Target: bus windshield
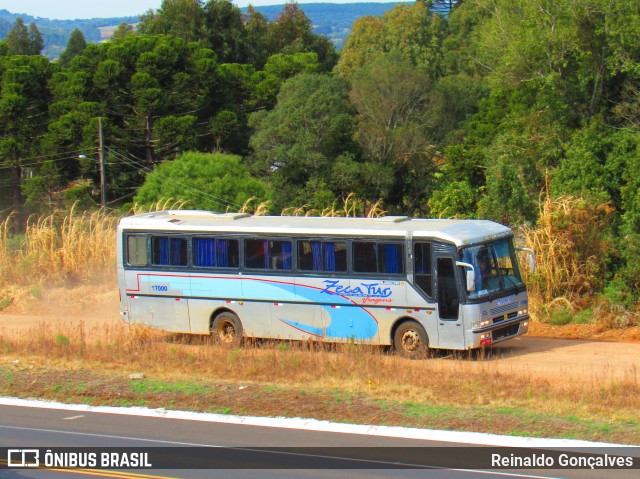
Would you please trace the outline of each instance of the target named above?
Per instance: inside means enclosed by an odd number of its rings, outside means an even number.
[[[462,261],[473,265],[475,273],[475,282],[474,289],[466,292],[469,298],[473,299],[495,295],[510,290],[517,289],[525,287],[519,271],[514,245],[509,237],[484,244],[463,248],[460,253]]]

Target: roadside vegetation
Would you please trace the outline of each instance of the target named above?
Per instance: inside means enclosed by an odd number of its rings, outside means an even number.
[[[542,202],[539,223],[535,226],[526,226],[517,230],[518,240],[536,252],[536,272],[529,272],[526,257],[521,260],[530,296],[530,307],[534,321],[559,326],[570,324],[589,324],[597,326],[597,332],[640,326],[640,313],[634,295],[623,293],[613,287],[605,288],[604,270],[611,245],[607,237],[601,234],[613,212],[608,204],[593,205],[577,197],[563,197],[555,200],[548,198]],[[115,238],[118,219],[125,213],[104,210],[78,211],[75,205],[66,210],[57,210],[47,215],[31,215],[21,229],[14,214],[0,223],[0,309],[41,300],[43,291],[51,287],[72,287],[81,283],[100,282],[115,290]],[[367,204],[353,195],[348,195],[345,201],[319,211],[304,205],[283,210],[283,215],[357,216],[364,213],[376,217],[385,213],[380,204]],[[142,207],[136,206],[131,212],[188,207],[189,202],[165,200]],[[239,210],[256,214],[268,214],[269,204],[250,197]]]
[[[604,376],[580,372],[542,379],[534,376],[524,366],[505,375],[498,366],[499,359],[482,358],[475,354],[462,355],[454,362],[441,357],[426,361],[412,361],[384,353],[381,349],[346,345],[328,347],[316,343],[257,342],[238,349],[209,344],[208,338],[169,335],[119,324],[113,327],[52,327],[43,323],[26,334],[0,331],[0,395],[31,397],[97,405],[157,407],[229,414],[303,417],[364,424],[382,424],[544,437],[575,438],[637,445],[640,429],[637,412],[640,407],[640,379],[633,369],[621,376]],[[130,379],[130,374],[144,372],[144,379]]]

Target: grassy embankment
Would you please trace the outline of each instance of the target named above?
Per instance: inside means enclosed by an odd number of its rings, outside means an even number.
[[[67,401],[126,406],[135,405],[239,414],[302,416],[341,421],[494,432],[519,435],[568,437],[639,444],[640,440],[640,383],[635,370],[622,377],[565,377],[537,379],[515,368],[508,375],[493,361],[485,361],[469,356],[459,361],[409,361],[355,345],[328,349],[306,344],[273,343],[233,350],[200,343],[199,339],[168,336],[118,324],[93,328],[41,325],[26,334],[0,330],[0,395],[49,398]],[[24,237],[12,237],[11,219],[2,224],[0,251],[2,305],[25,302],[27,297],[40,297],[49,285],[88,283],[98,277],[114,277],[115,215],[100,212],[77,214],[68,211],[30,222]],[[545,241],[561,248],[549,234],[530,229],[524,237],[540,241],[534,247],[544,247]],[[533,303],[543,297],[540,276],[536,282],[531,278]],[[540,275],[552,270],[547,256],[539,254]],[[147,380],[129,381],[128,373],[144,370]],[[621,322],[606,320],[602,327],[619,327]],[[557,255],[561,264],[567,264],[567,256]],[[533,304],[541,312],[545,306]]]

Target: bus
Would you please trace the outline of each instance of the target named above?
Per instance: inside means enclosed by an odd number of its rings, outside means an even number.
[[[376,218],[257,216],[240,213],[178,210],[144,213],[120,219],[117,236],[117,265],[121,319],[128,323],[145,325],[176,333],[210,334],[215,341],[239,345],[244,338],[341,342],[387,346],[408,358],[425,357],[429,349],[467,350],[489,346],[527,333],[529,320],[527,294],[518,263],[513,233],[508,227],[488,220],[416,219],[404,216],[387,216]]]

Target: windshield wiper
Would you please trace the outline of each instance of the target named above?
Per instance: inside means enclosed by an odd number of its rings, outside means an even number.
[[[510,275],[507,274],[500,276],[504,279],[508,279],[511,283],[513,286],[513,290],[514,288],[517,292],[519,288],[519,287],[517,283],[512,279],[511,279]],[[507,290],[506,286],[505,288],[505,292]]]

